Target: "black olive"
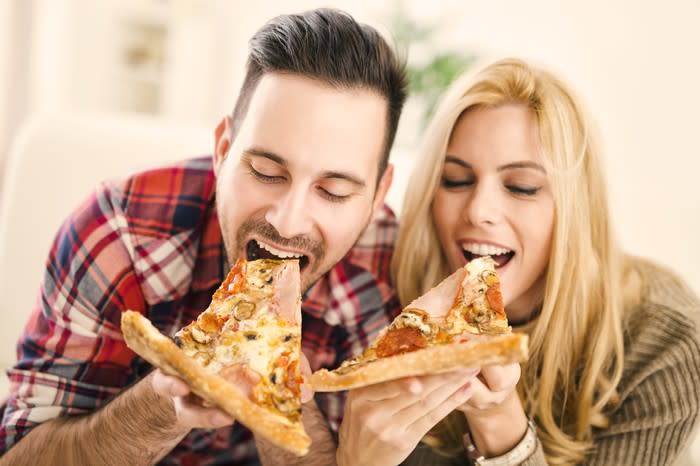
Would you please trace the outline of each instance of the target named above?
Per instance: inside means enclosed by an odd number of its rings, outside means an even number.
[[[183,347],[183,340],[178,336],[176,336],[173,338],[176,345],[181,348]]]
[[[285,335],[283,339],[284,342],[286,342],[290,341],[293,337],[292,335]]]
[[[270,381],[274,384],[276,384],[276,373],[274,372],[272,372],[270,376]]]

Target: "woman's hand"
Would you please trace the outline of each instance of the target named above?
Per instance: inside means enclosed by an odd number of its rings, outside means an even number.
[[[523,437],[527,428],[527,417],[515,389],[521,374],[520,364],[514,363],[506,365],[483,367],[478,377],[472,384],[472,396],[462,405],[458,409],[465,413],[472,438],[478,451],[487,458],[501,455],[511,450]]]
[[[471,369],[449,373],[406,378],[377,384],[367,387],[351,390],[346,404],[343,422],[339,434],[339,445],[336,457],[339,466],[344,466],[360,464],[368,466],[375,465],[388,466],[398,464],[406,458],[429,430],[449,413],[466,402],[471,396],[478,369]]]

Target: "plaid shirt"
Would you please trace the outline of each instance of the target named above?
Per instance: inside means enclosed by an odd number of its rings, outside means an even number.
[[[8,373],[12,393],[4,405],[0,435],[0,455],[40,423],[59,416],[86,414],[107,403],[124,388],[144,376],[152,367],[126,347],[120,328],[120,313],[127,309],[142,311],[165,335],[172,335],[208,306],[211,297],[227,272],[226,259],[214,201],[215,181],[210,158],[201,158],[138,174],[122,182],[104,184],[68,219],[57,235],[49,255],[39,301],[18,344],[18,362]],[[343,360],[363,350],[376,335],[400,310],[389,281],[390,260],[397,227],[393,213],[386,206],[369,226],[346,256],[308,291],[302,304],[303,324],[302,347],[313,369],[337,367]],[[252,434],[239,423],[232,427],[213,430],[195,429],[164,459],[161,464],[259,464]],[[334,433],[342,420],[344,394],[316,394],[316,399]]]

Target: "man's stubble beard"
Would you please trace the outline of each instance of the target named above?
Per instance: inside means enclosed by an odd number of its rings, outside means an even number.
[[[239,227],[232,245],[229,239],[233,237],[226,226],[221,224],[222,237],[228,262],[227,267],[231,267],[239,257],[247,259],[247,245],[250,240],[251,233],[255,232],[255,236],[260,239],[269,241],[274,244],[302,252],[310,259],[308,264],[301,273],[301,289],[303,295],[317,282],[319,278],[331,269],[338,262],[334,262],[323,268],[323,262],[326,257],[325,248],[322,242],[302,236],[297,236],[293,238],[283,238],[274,227],[264,220],[250,218]]]

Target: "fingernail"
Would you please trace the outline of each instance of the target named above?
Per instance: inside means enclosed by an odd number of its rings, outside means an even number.
[[[314,392],[309,388],[307,384],[302,384],[301,387],[301,399],[302,403],[305,403],[309,401],[313,398],[314,394]]]
[[[220,425],[231,424],[234,422],[233,418],[225,414],[215,414],[215,422]]]
[[[422,391],[422,384],[417,380],[413,380],[409,385],[409,392],[415,395],[420,394]]]
[[[461,390],[463,395],[466,396],[470,395],[472,393],[473,387],[472,389],[472,384],[469,382],[462,386]]]

